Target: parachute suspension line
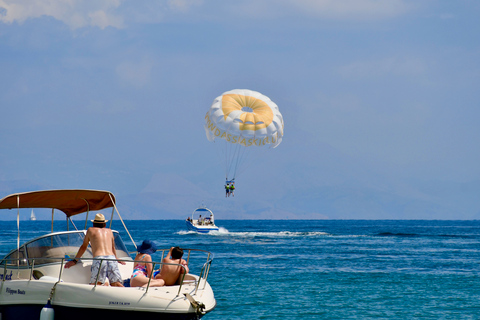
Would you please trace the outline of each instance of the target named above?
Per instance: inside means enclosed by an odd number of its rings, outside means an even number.
[[[234,180],[237,174],[237,168],[238,170],[243,162],[247,147],[242,147],[239,145],[238,144],[237,151],[238,151],[237,154],[234,170],[233,178]]]
[[[234,144],[236,145],[233,145],[234,150],[230,163],[230,167],[229,172],[230,174],[233,170],[233,173],[229,180],[233,180],[235,178],[238,155],[240,151],[239,149],[239,145],[238,144]]]
[[[234,179],[236,175],[237,167],[239,164],[239,158],[241,157],[243,146],[239,144],[234,144],[225,142],[225,149],[226,157],[225,155],[226,171],[226,180],[228,181]],[[233,171],[233,175],[234,176],[230,177],[229,176]]]
[[[229,165],[229,146],[228,144],[224,142],[225,146],[225,152],[224,157],[225,155],[225,175],[227,181],[228,179]]]
[[[264,154],[268,151],[267,147],[260,148],[256,147],[250,147],[245,150],[244,149],[244,154],[241,161],[242,161],[241,165],[239,165],[237,174],[242,174],[251,168],[256,164],[263,162],[264,161],[259,161],[266,155]]]
[[[235,179],[237,174],[237,170],[241,167],[242,163],[243,157],[246,147],[243,146],[239,144],[235,144],[234,146],[235,150],[233,156],[231,160],[231,171],[233,168],[233,174],[231,178],[231,181]]]
[[[240,157],[239,157],[237,169],[235,175],[238,174],[242,174],[250,167],[252,163],[250,158],[252,153],[257,153],[252,150],[253,147],[249,147],[251,148],[244,148]],[[249,159],[248,161],[246,160]]]
[[[234,158],[235,152],[235,145],[225,142],[225,171],[226,169],[225,174],[226,180],[230,180],[228,178],[229,174],[232,169],[232,163]]]
[[[238,145],[237,144],[233,144],[226,141],[224,141],[226,147],[225,148],[225,173],[226,181],[230,180],[229,179],[228,177],[231,170],[232,170],[233,160],[235,157]],[[226,129],[227,131],[231,130],[231,129],[234,124],[232,122]]]

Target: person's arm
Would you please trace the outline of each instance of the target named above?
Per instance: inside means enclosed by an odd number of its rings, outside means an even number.
[[[181,273],[184,273],[184,271],[186,275],[187,274],[189,273],[189,269],[187,263],[184,259],[181,259],[181,263],[185,268],[186,269],[181,268]]]
[[[84,238],[84,240],[73,260],[68,261],[65,265],[65,268],[69,268],[77,263],[78,261],[83,255],[87,248],[90,241],[89,232],[89,230],[87,230],[87,232]]]
[[[144,261],[148,263],[145,263],[147,271],[147,277],[151,277],[150,276],[153,270],[152,263],[151,264],[152,260],[151,257],[148,253],[147,255],[146,253]]]

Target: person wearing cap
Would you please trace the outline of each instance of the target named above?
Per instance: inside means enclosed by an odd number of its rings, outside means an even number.
[[[230,191],[230,187],[229,183],[226,183],[225,186],[226,193],[225,197],[229,196]]]
[[[151,254],[155,253],[157,249],[155,243],[147,239],[142,242],[142,244],[137,247],[138,254],[136,256],[134,260],[135,264],[132,275],[130,281],[130,287],[144,287],[148,285],[149,280],[151,280],[149,286],[163,286],[165,281],[153,279],[155,278],[150,279],[153,270]]]
[[[113,234],[111,229],[105,227],[107,221],[102,213],[97,213],[94,220],[90,220],[93,222],[93,227],[88,228],[83,242],[73,260],[68,261],[65,265],[65,268],[69,268],[75,265],[85,252],[89,244],[90,244],[94,259],[91,268],[91,273],[90,284],[94,285],[98,275],[98,280],[97,284],[101,285],[105,284],[106,278],[108,278],[111,286],[123,287],[122,277],[118,268],[117,259]],[[125,265],[125,261],[118,261],[123,265]]]
[[[178,247],[171,247],[167,257],[162,260],[163,265],[160,271],[155,271],[155,279],[163,282],[165,286],[170,286],[175,284],[179,278],[183,273],[188,274],[189,270],[187,263],[184,259],[182,259],[183,254],[183,250]]]

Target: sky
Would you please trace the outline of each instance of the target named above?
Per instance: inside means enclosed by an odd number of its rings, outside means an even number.
[[[198,205],[206,205],[215,212],[218,224],[223,219],[480,219],[480,41],[480,2],[471,0],[234,0],[135,0],[0,0],[0,198],[18,192],[47,189],[95,189],[113,191],[124,219],[185,219]],[[284,120],[284,141],[275,149],[248,150],[248,162],[237,176],[235,197],[224,198],[225,167],[219,143],[206,140],[204,118],[215,97],[234,89],[250,89],[266,95],[277,104]],[[9,213],[0,219],[16,219]]]

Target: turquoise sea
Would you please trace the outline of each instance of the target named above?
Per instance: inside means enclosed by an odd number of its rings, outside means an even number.
[[[212,234],[198,234],[187,231],[184,221],[160,220],[156,221],[125,221],[135,242],[139,243],[146,238],[154,240],[161,249],[176,245],[186,248],[200,248],[213,252],[214,258],[209,279],[217,300],[217,307],[203,319],[393,319],[480,319],[480,221],[360,221],[356,220],[272,221],[254,221],[216,220],[222,231]],[[3,221],[0,225],[0,255],[4,255],[16,245],[17,230],[15,221]],[[22,242],[50,229],[50,221],[20,221]],[[119,223],[113,227],[120,231],[128,249],[134,250],[127,234]],[[56,221],[53,229],[62,231],[65,223]]]

